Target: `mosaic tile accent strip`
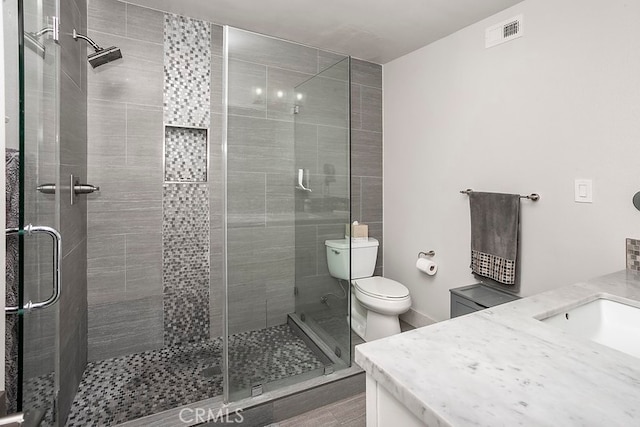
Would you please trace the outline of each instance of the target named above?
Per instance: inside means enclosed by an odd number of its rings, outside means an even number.
[[[173,293],[164,295],[164,345],[201,341],[209,338],[210,325],[209,302],[209,289],[195,289],[193,290],[183,290]]]
[[[208,156],[207,143],[207,130],[166,126],[165,131],[165,182],[207,182],[207,160]]]
[[[640,240],[628,238],[626,240],[626,266],[627,270],[640,271]]]
[[[209,127],[210,117],[211,32],[210,23],[182,16],[171,14],[165,14],[164,38],[164,119],[167,124],[201,127]]]
[[[210,268],[209,245],[210,238],[209,223],[209,193],[207,184],[165,184],[163,195],[163,282],[165,294],[187,289],[208,289]]]
[[[216,368],[222,365],[222,338],[181,345],[173,345],[157,350],[88,363],[73,404],[67,424],[68,427],[93,425],[111,426],[180,406],[196,402],[222,394],[222,373]],[[280,325],[257,331],[246,332],[231,336],[229,340],[230,372],[231,383],[237,388],[248,389],[257,377],[264,383],[278,380],[322,368],[323,364],[305,344],[302,340],[293,333],[288,325]]]
[[[209,193],[207,184],[165,184],[163,195],[163,277],[164,299],[164,345],[200,340],[209,337],[210,330],[209,309],[210,260],[209,253],[210,232],[209,227]]]

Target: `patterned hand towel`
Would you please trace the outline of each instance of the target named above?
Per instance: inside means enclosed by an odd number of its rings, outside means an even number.
[[[497,281],[504,284],[511,285],[515,284],[518,240],[520,196],[516,194],[511,194],[471,192],[469,196],[471,216],[471,268],[474,273]]]

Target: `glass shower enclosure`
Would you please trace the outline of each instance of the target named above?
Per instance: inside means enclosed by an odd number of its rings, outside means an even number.
[[[349,292],[328,274],[324,239],[343,238],[345,226],[350,221],[349,142],[349,58],[312,48],[233,28],[226,28],[226,186],[226,288],[227,298],[226,347],[228,352],[229,398],[235,400],[332,372],[350,365]]]
[[[17,14],[5,20],[5,36],[13,34],[16,64],[6,63],[7,70],[15,69],[15,117],[23,109],[20,124],[7,143],[17,178],[15,213],[6,226],[18,230],[7,237],[7,254],[21,260],[7,283],[19,309],[7,316],[7,388],[11,412],[25,411],[34,425],[82,425],[88,419],[96,425],[111,425],[194,404],[224,405],[321,377],[351,366],[350,285],[329,276],[324,240],[344,238],[346,224],[351,223],[350,164],[350,57],[303,45],[191,18],[139,8],[113,0],[104,0],[93,7],[118,8],[165,20],[153,42],[129,42],[104,28],[99,37],[106,43],[122,42],[124,58],[96,71],[88,68],[88,109],[87,176],[103,189],[87,201],[88,224],[119,223],[128,227],[78,227],[64,214],[72,188],[63,158],[73,153],[63,132],[70,105],[60,105],[66,94],[61,64],[67,56],[52,34],[61,12],[59,0],[10,0]],[[67,288],[61,301],[44,310],[21,310],[31,301],[45,301],[54,289],[55,247],[49,234],[28,232],[28,223],[65,231],[62,243],[73,242],[73,229],[87,231],[88,246],[94,251],[86,281],[80,263],[77,287],[87,287],[87,352],[83,359],[73,360],[61,349],[71,341],[63,332],[74,331],[65,320]],[[139,100],[127,73],[138,66],[161,77],[145,81],[145,90],[162,95],[166,78],[191,75],[189,65],[206,64],[193,87],[204,91],[209,76],[210,90],[198,108],[211,113],[201,128],[168,121],[163,115],[162,96]],[[146,144],[148,151],[125,161],[104,162],[102,156],[114,152],[109,144],[116,128],[130,148]],[[59,371],[72,364],[85,374],[76,394],[57,399],[69,379]],[[197,160],[199,179],[173,179],[166,159],[180,165]],[[162,61],[175,52],[176,43],[199,59],[167,66]],[[96,136],[96,117],[107,123],[121,123]],[[127,274],[129,258],[147,276]],[[142,190],[132,196],[125,176],[132,177]],[[134,216],[145,228],[136,230],[127,221]],[[97,90],[114,86],[128,90]],[[210,45],[202,34],[212,35]],[[17,21],[20,28],[7,27]]]

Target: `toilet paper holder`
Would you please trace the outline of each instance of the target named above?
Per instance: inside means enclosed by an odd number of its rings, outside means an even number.
[[[418,253],[418,258],[425,257],[432,257],[436,254],[434,250],[430,250],[426,252],[422,251]]]

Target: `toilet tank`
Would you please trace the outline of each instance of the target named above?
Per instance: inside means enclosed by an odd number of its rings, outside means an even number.
[[[351,279],[355,279],[369,277],[373,276],[375,268],[379,243],[375,238],[368,238],[368,240],[361,241],[351,240]],[[330,273],[333,277],[346,280],[350,280],[349,269],[349,239],[325,240],[328,267]]]

